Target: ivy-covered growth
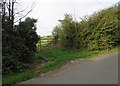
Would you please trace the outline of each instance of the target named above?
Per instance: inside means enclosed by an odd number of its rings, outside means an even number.
[[[98,50],[108,49],[112,47],[112,46],[116,46],[119,45],[119,42],[118,42],[120,38],[119,32],[120,34],[120,28],[118,26],[118,6],[114,6],[114,7],[109,8],[105,10],[103,10],[95,14],[88,18],[87,22],[86,20],[86,24],[88,27],[86,28],[82,28],[87,30],[85,31],[90,31],[87,33],[90,33],[86,36],[85,34],[84,37],[86,39],[82,40],[86,42],[83,45],[85,44],[86,45],[88,49],[92,50],[96,50],[100,49]]]

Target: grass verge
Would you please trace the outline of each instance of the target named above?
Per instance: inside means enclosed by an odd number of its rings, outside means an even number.
[[[21,73],[17,73],[13,75],[9,75],[2,78],[2,82],[3,86],[5,86],[15,84],[18,82],[19,82],[30,79],[31,78],[34,76],[34,71],[33,70],[29,70]]]

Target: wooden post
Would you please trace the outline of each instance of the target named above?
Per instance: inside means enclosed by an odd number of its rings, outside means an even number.
[[[9,22],[10,20],[11,14],[10,10],[11,6],[10,0],[9,1],[9,9],[8,7],[9,11]]]
[[[12,0],[12,21],[11,24],[12,22],[11,27],[13,30],[14,22],[14,0]]]
[[[5,2],[6,4],[5,0],[2,5],[2,29],[4,29],[5,16]]]

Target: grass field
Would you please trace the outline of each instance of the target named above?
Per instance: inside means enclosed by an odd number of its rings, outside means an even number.
[[[76,60],[82,58],[91,58],[102,53],[108,53],[116,51],[118,51],[118,48],[112,48],[114,49],[107,51],[109,50],[99,51],[95,51],[79,50],[66,50],[55,48],[50,49],[52,48],[48,49],[47,51],[37,51],[35,56],[37,65],[36,66],[36,67],[30,70],[24,71],[26,72],[18,73],[17,73],[13,75],[4,76],[2,80],[2,83],[3,85],[8,84],[13,84],[18,83],[22,81],[27,80],[36,76],[40,74],[45,73],[49,71],[51,71],[59,68],[65,64],[66,63],[71,61],[72,60]],[[45,57],[43,58],[47,61],[42,64],[40,64],[42,63],[38,61],[41,60],[43,57]]]

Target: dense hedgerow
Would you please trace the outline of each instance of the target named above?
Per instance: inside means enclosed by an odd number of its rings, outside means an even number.
[[[55,44],[60,45],[64,48],[82,48],[90,50],[99,50],[110,49],[114,46],[116,46],[120,45],[120,29],[118,25],[119,20],[118,17],[119,13],[118,8],[119,6],[117,5],[112,7],[111,7],[107,9],[97,12],[87,18],[83,18],[82,21],[78,22],[74,21],[71,15],[66,14],[64,20],[59,20],[60,24],[54,28],[53,33],[54,39],[57,43]]]

